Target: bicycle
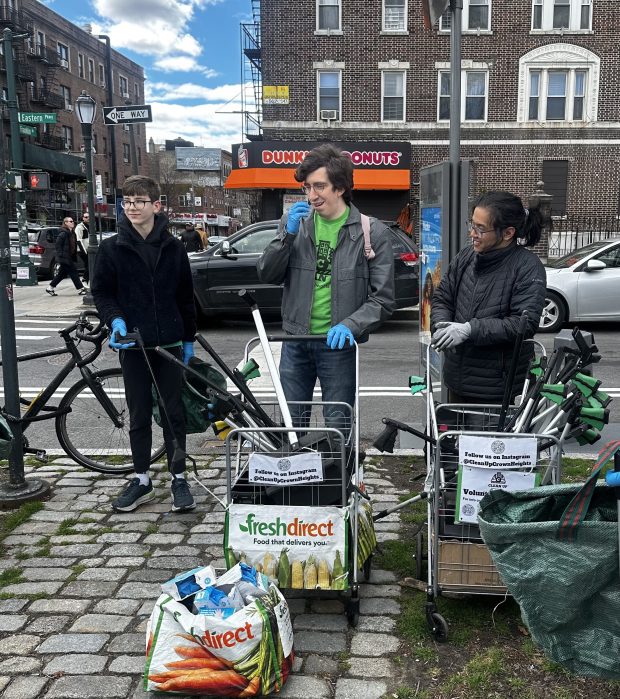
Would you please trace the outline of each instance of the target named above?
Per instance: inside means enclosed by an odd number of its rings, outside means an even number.
[[[0,412],[8,422],[20,420],[24,432],[33,422],[55,419],[55,427],[58,440],[65,453],[80,465],[91,470],[108,474],[124,474],[133,471],[131,460],[118,460],[130,452],[128,428],[129,418],[125,399],[122,372],[119,367],[93,371],[88,365],[92,364],[101,352],[103,343],[107,337],[107,331],[95,312],[82,312],[75,324],[58,331],[65,344],[61,347],[18,356],[16,361],[23,362],[64,354],[72,355],[45,388],[31,402],[20,396],[20,404],[28,406],[21,417],[9,415],[2,406]],[[83,377],[67,390],[57,407],[47,405],[66,378],[76,367]],[[154,430],[151,463],[160,459],[165,452],[162,433]],[[47,462],[46,450],[31,447],[24,433],[24,454],[33,454],[39,461]],[[95,348],[83,355],[78,347],[81,341],[93,343]],[[89,320],[89,316],[97,318],[96,326]]]

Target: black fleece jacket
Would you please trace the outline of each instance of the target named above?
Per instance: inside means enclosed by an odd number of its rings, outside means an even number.
[[[196,322],[191,272],[187,254],[182,244],[167,231],[167,217],[158,214],[155,218],[154,228],[145,241],[135,230],[127,218],[123,216],[119,223],[119,234],[102,242],[97,255],[93,281],[91,287],[95,303],[102,320],[110,327],[112,319],[119,317],[124,319],[129,331],[137,327],[141,333],[146,346],[166,345],[181,341],[193,341],[196,331]]]
[[[501,402],[522,311],[527,309],[528,319],[526,338],[532,337],[537,330],[545,298],[546,278],[544,266],[535,254],[521,246],[514,245],[482,254],[475,253],[472,246],[462,250],[452,262],[433,295],[431,315],[431,329],[433,333],[439,321],[470,322],[471,336],[451,352],[445,353],[443,379],[445,384],[456,393],[492,403]],[[523,347],[518,362],[513,395],[521,390],[533,348],[529,343]]]

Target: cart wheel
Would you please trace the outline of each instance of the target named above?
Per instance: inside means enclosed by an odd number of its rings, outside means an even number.
[[[425,557],[424,546],[424,539],[423,534],[421,529],[416,536],[415,570],[416,579],[421,580],[423,579],[423,562]]]
[[[447,622],[443,616],[437,612],[433,612],[430,617],[430,621],[429,625],[432,633],[436,641],[443,643],[448,640],[449,627]]]
[[[370,554],[363,564],[362,571],[365,580],[367,583],[370,579],[372,566],[372,560],[373,556]]]

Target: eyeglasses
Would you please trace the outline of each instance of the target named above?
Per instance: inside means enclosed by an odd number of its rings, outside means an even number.
[[[304,194],[309,195],[314,188],[315,193],[320,194],[323,192],[328,185],[328,183],[322,182],[312,184],[305,184],[301,186],[301,189]]]
[[[121,202],[122,209],[129,209],[132,205],[136,211],[140,211],[144,209],[146,203],[153,203],[152,200],[127,200],[123,199]]]
[[[474,231],[478,236],[482,236],[487,233],[490,233],[496,231],[493,228],[489,229],[483,229],[479,224],[474,224],[472,220],[468,220],[466,225],[468,231]]]
[[[64,221],[66,222],[64,223],[73,223],[74,221],[70,219],[68,219]]]

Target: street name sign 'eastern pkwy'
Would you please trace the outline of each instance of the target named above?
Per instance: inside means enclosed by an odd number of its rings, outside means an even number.
[[[127,105],[125,106],[103,107],[104,123],[110,125],[145,122],[151,122],[152,118],[151,105]]]
[[[18,119],[19,123],[30,124],[55,124],[57,121],[57,117],[56,113],[50,113],[36,112],[32,113],[24,112],[18,112]]]

